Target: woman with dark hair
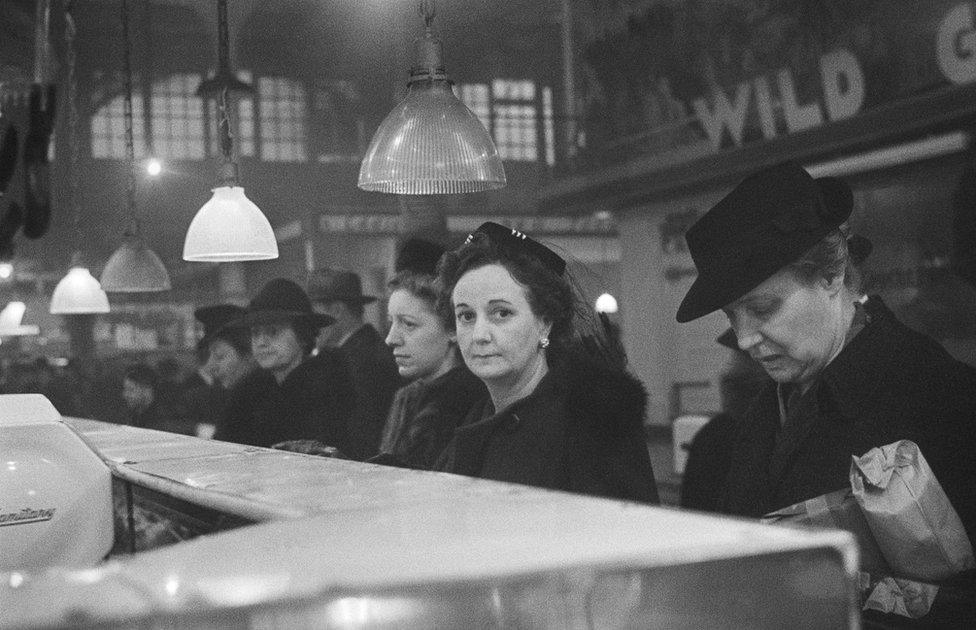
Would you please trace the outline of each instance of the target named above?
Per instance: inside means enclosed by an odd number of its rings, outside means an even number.
[[[237,325],[249,328],[253,356],[259,367],[241,380],[231,393],[224,419],[214,438],[232,442],[306,452],[318,452],[324,445],[341,451],[349,447],[345,425],[346,418],[351,411],[348,377],[343,364],[327,359],[333,355],[311,357],[318,329],[333,322],[329,316],[315,313],[307,294],[294,282],[280,278],[269,281],[248,305]]]
[[[448,472],[586,494],[653,503],[658,499],[643,426],[647,395],[640,383],[623,370],[623,361],[596,318],[571,283],[563,259],[543,245],[514,230],[491,222],[481,225],[459,249],[446,255],[440,265],[444,309],[454,317],[459,348],[466,365],[485,385],[488,393],[471,409],[442,460],[441,467]]]
[[[390,326],[385,342],[392,350],[401,377],[410,383],[399,389],[391,406],[380,447],[380,455],[373,458],[373,462],[419,469],[432,469],[450,440],[455,429],[471,407],[485,392],[483,384],[465,367],[458,350],[452,322],[441,317],[437,310],[439,291],[436,274],[436,265],[445,248],[434,243],[414,238],[406,241],[399,250],[395,264],[395,275],[388,285],[390,290],[387,309]]]

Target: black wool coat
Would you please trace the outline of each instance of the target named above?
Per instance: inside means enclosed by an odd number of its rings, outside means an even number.
[[[451,440],[456,429],[466,417],[471,408],[487,396],[487,391],[483,383],[462,364],[435,379],[415,381],[399,389],[391,406],[379,454],[372,462],[424,470],[433,470]]]
[[[282,441],[303,439],[316,440],[345,452],[350,446],[345,420],[351,414],[351,402],[349,378],[341,358],[337,353],[327,352],[306,359],[299,365],[279,384],[269,371],[259,368],[247,376],[230,392],[227,408],[214,439],[244,444],[267,447]]]
[[[498,413],[484,416],[493,407],[487,394],[469,413],[464,425],[458,428],[440,466],[443,470],[471,476],[584,494],[657,504],[658,496],[643,425],[647,395],[641,383],[628,374],[603,368],[582,357],[577,356],[551,369],[531,394]]]
[[[347,431],[350,440],[349,449],[346,454],[357,460],[362,460],[377,454],[386,418],[397,388],[401,385],[397,367],[390,348],[386,346],[383,339],[373,326],[366,324],[353,333],[338,349],[347,366],[352,386],[352,412],[347,419]]]
[[[976,369],[953,358],[935,341],[902,325],[877,297],[865,303],[866,325],[824,370],[810,391],[801,399],[797,422],[788,421],[781,430],[775,383],[765,387],[733,431],[730,469],[719,499],[720,512],[757,517],[774,510],[848,486],[851,457],[904,438],[916,443],[963,521],[970,539],[976,543]]]

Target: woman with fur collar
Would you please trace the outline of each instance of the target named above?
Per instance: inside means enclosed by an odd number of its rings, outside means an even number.
[[[658,498],[643,428],[646,394],[641,384],[624,371],[622,352],[607,340],[603,327],[573,288],[563,260],[548,248],[518,232],[491,222],[481,225],[459,249],[444,256],[439,276],[444,287],[444,310],[453,317],[459,349],[466,365],[485,384],[488,394],[476,403],[456,432],[440,464],[443,470],[477,477],[600,496],[654,503]]]

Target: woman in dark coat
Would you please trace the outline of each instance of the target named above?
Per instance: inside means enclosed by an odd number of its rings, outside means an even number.
[[[851,458],[904,438],[916,442],[963,522],[970,539],[976,544],[976,487],[972,482],[976,464],[976,370],[952,358],[938,343],[900,324],[879,298],[863,296],[853,262],[864,257],[867,241],[850,236],[846,222],[852,211],[852,192],[842,181],[832,178],[814,179],[799,166],[787,162],[747,178],[688,230],[687,243],[700,273],[679,308],[677,321],[687,322],[722,308],[729,319],[741,348],[763,367],[774,382],[764,388],[737,424],[730,446],[730,470],[720,491],[719,510],[753,517],[848,486]]]
[[[436,265],[445,248],[421,239],[409,239],[400,248],[394,265],[396,272],[389,284],[390,291],[387,310],[390,327],[385,341],[392,351],[400,377],[410,382],[398,390],[391,406],[380,446],[380,454],[369,461],[376,463],[428,470],[433,469],[457,428],[475,402],[485,395],[484,385],[465,366],[459,354],[453,328],[437,311],[439,289],[436,280]]]
[[[440,277],[455,320],[459,348],[467,366],[486,385],[487,395],[470,411],[463,426],[459,427],[441,465],[447,471],[473,476],[606,497],[653,503],[659,501],[643,428],[646,394],[641,384],[623,370],[623,362],[594,315],[574,291],[561,258],[545,246],[516,231],[494,223],[485,223],[456,251],[444,256]]]
[[[345,421],[351,410],[351,401],[341,393],[348,391],[348,377],[343,365],[330,354],[311,357],[318,329],[331,323],[331,317],[314,312],[306,293],[296,283],[283,279],[275,279],[268,282],[249,304],[240,323],[250,328],[252,353],[260,368],[247,375],[232,391],[223,422],[215,438],[232,442],[306,452],[321,452],[324,445],[341,451],[349,447]]]

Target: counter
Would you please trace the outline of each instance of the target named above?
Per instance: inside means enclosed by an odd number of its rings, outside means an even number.
[[[95,568],[0,575],[0,627],[311,627],[336,628],[541,627],[795,628],[858,627],[856,583],[857,553],[852,537],[844,532],[813,532],[431,472],[422,472],[262,449],[76,419],[66,419],[110,465],[118,487],[135,495],[146,491],[225,518],[224,525],[178,543],[129,554],[120,553]]]

